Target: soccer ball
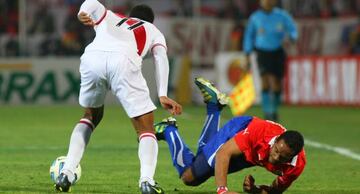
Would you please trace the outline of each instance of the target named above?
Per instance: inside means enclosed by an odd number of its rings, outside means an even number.
[[[55,184],[56,180],[60,174],[61,171],[64,166],[66,158],[66,156],[61,156],[57,158],[56,158],[52,163],[50,167],[50,177],[51,179]],[[71,184],[74,184],[80,180],[81,174],[81,168],[80,163],[76,168],[75,173],[76,179],[74,183]]]

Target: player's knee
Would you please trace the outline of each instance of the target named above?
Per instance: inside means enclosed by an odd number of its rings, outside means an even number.
[[[261,86],[261,90],[263,91],[266,90],[270,90],[270,88],[271,88],[269,83],[267,82],[262,82]]]
[[[184,184],[188,186],[197,186],[201,184],[201,182],[200,182],[194,177],[192,172],[190,168],[188,168],[188,170],[187,168],[183,174],[182,174],[181,178]]]

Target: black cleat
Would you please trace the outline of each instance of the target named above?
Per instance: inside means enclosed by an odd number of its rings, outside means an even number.
[[[157,184],[157,182],[155,185],[151,185],[149,182],[145,181],[146,182],[142,182],[140,188],[141,194],[165,194],[164,190],[160,187]]]
[[[71,190],[71,183],[68,179],[68,176],[63,173],[62,172],[56,180],[55,187],[55,188],[57,191],[64,192],[70,192]]]

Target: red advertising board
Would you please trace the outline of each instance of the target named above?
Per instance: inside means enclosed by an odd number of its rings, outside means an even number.
[[[291,57],[288,59],[284,85],[285,83],[285,102],[289,104],[302,105],[345,105],[354,106],[352,105],[360,106],[360,56],[305,56],[303,57]]]

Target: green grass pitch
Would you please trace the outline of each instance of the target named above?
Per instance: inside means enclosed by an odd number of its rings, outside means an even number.
[[[66,155],[69,139],[73,128],[82,114],[82,109],[75,106],[1,106],[0,111],[0,193],[55,193],[48,171],[51,163],[57,156]],[[95,131],[81,163],[82,167],[82,178],[72,189],[72,193],[117,193],[130,194],[139,193],[137,186],[139,174],[139,163],[137,155],[137,143],[135,133],[128,118],[119,106],[106,106],[104,119]],[[334,146],[343,147],[349,149],[355,153],[360,154],[360,110],[355,108],[325,107],[318,108],[304,107],[281,107],[281,119],[284,126],[301,131],[306,139]],[[360,161],[340,155],[332,151],[306,146],[307,166],[303,174],[292,186],[287,193],[340,193],[360,193]],[[189,187],[183,185],[171,163],[169,152],[165,142],[159,142],[159,149],[158,164],[155,178],[166,191],[171,194],[200,194],[215,193],[216,187],[212,178],[199,187]],[[184,114],[177,117],[180,128],[180,133],[195,153],[197,139],[201,130],[205,116],[205,106],[192,107],[184,107]],[[243,177],[250,173],[254,175],[257,183],[269,184],[275,176],[259,167],[255,167],[230,175],[228,179],[230,188],[241,193]],[[155,117],[157,121],[169,115],[160,108],[156,112]],[[252,115],[261,115],[260,107],[255,107],[247,112]],[[232,116],[227,108],[223,113],[222,124]]]

